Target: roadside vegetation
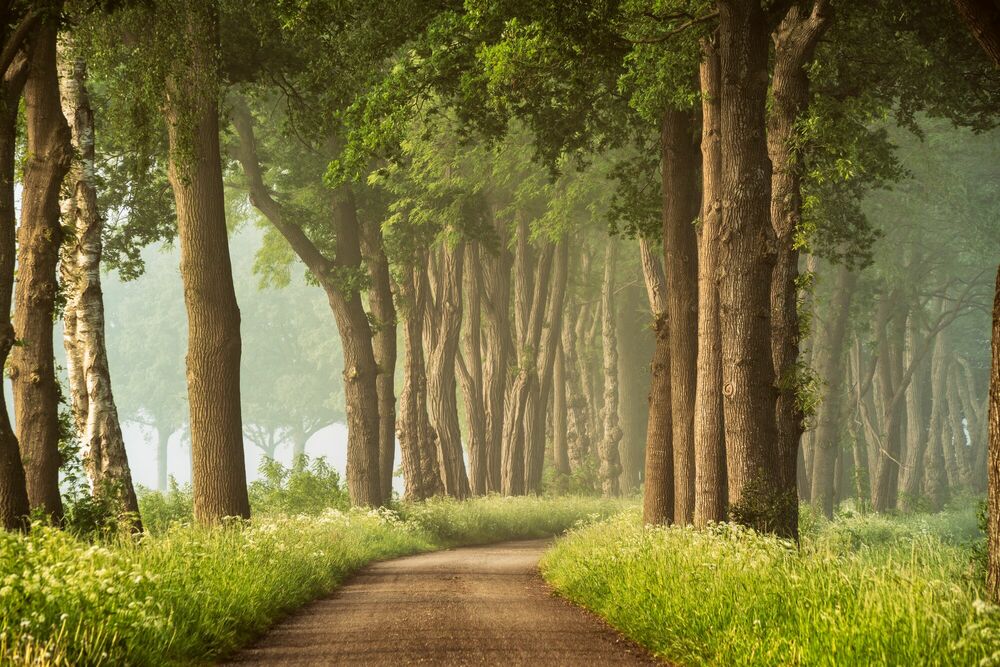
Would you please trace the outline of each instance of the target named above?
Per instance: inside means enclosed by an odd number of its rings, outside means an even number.
[[[622,632],[667,661],[689,665],[1000,665],[1000,608],[984,602],[985,542],[974,509],[949,510],[941,513],[894,517],[860,513],[846,506],[832,522],[803,511],[801,548],[788,541],[758,534],[733,524],[718,524],[701,531],[688,527],[645,527],[635,510],[571,532],[547,554],[542,563],[543,575],[563,596],[601,615]]]
[[[0,532],[0,664],[85,665],[155,665],[205,663],[246,643],[286,612],[335,588],[345,577],[371,561],[453,546],[557,534],[578,523],[607,516],[624,508],[623,502],[590,498],[486,497],[462,502],[444,498],[374,510],[347,509],[346,493],[336,472],[319,462],[305,462],[292,469],[269,463],[262,480],[250,488],[256,511],[253,521],[233,520],[221,529],[200,527],[192,523],[190,491],[176,486],[168,493],[144,492],[140,502],[148,531],[137,539],[106,528],[96,531],[55,529],[39,522],[27,534]],[[334,501],[325,508],[317,506],[317,497]]]

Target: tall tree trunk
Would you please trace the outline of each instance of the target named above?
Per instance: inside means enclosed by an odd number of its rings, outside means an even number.
[[[577,326],[571,322],[563,329],[562,347],[564,354],[564,365],[566,377],[567,417],[567,444],[569,465],[572,472],[578,472],[583,468],[591,454],[592,440],[585,396],[584,395],[579,371],[580,365],[577,358]],[[582,309],[576,308],[574,310],[579,313],[578,320],[583,318]]]
[[[958,479],[952,486],[969,490],[976,490],[976,463],[972,455],[972,448],[968,447],[964,426],[962,420],[962,411],[960,395],[958,388],[959,383],[957,369],[953,366],[953,372],[949,374],[947,389],[942,399],[946,403],[942,410],[946,411],[952,435],[951,442],[945,442],[947,447],[950,443],[958,473]]]
[[[187,382],[189,399],[195,520],[213,524],[228,516],[249,517],[240,399],[240,313],[235,296],[227,236],[214,73],[218,72],[217,54],[218,34],[217,9],[212,2],[200,7],[191,6],[185,11],[186,31],[190,47],[167,82],[165,105],[169,144],[168,175],[175,198],[181,258],[181,268],[188,319]]]
[[[618,320],[617,331],[628,333],[618,337],[619,381],[623,437],[619,448],[622,471],[620,478],[621,491],[623,495],[632,495],[640,488],[645,444],[648,406],[645,399],[648,395],[649,385],[648,366],[652,351],[649,323],[649,309],[645,307],[641,286],[635,284],[622,289],[623,297],[617,315]]]
[[[435,296],[431,311],[435,320],[433,343],[428,356],[428,372],[427,395],[431,424],[437,435],[439,465],[447,494],[457,498],[466,498],[470,491],[464,460],[458,413],[456,390],[456,361],[461,333],[462,308],[461,293],[464,247],[460,244],[453,248],[441,247],[439,257],[439,266],[435,282]]]
[[[373,331],[358,290],[338,277],[358,274],[363,264],[361,245],[361,226],[353,193],[346,185],[334,193],[331,210],[336,245],[334,257],[329,260],[315,245],[281,203],[274,199],[264,182],[254,137],[252,116],[244,103],[237,99],[233,105],[233,121],[240,139],[236,156],[245,172],[250,201],[282,235],[324,289],[340,335],[344,364],[344,387],[348,433],[346,478],[352,503],[361,506],[379,506],[383,500],[381,477],[381,424],[379,419],[378,368],[373,347]]]
[[[466,252],[463,290],[466,301],[465,329],[462,338],[462,350],[458,357],[461,384],[466,415],[471,492],[475,495],[484,495],[487,491],[487,470],[488,462],[486,448],[487,435],[486,402],[483,374],[482,333],[481,305],[482,301],[482,278],[479,247],[478,243],[468,243],[466,247]]]
[[[407,271],[399,284],[400,298],[406,309],[404,336],[405,357],[403,386],[400,397],[400,408],[398,428],[406,497],[411,500],[421,500],[443,492],[436,449],[431,433],[427,411],[426,388],[427,383],[423,344],[427,292],[426,281],[421,279],[423,269],[414,268]]]
[[[973,36],[996,66],[1000,69],[1000,9],[995,0],[953,0],[957,10]]]
[[[646,524],[668,524],[673,522],[674,512],[674,481],[670,384],[670,342],[666,309],[666,286],[660,261],[650,242],[646,239],[640,239],[640,249],[644,280],[654,320],[653,327],[655,338],[654,350],[650,368],[650,387],[648,403],[647,441],[645,454],[644,475],[643,519]]]
[[[694,428],[698,341],[698,249],[694,222],[698,215],[699,187],[697,180],[699,157],[695,133],[696,124],[691,112],[670,109],[664,114],[661,127],[663,218],[663,230],[667,300],[667,315],[670,322],[670,371],[674,464],[675,522],[682,525],[693,522],[695,501],[695,453]]]
[[[702,96],[702,208],[698,252],[698,304],[697,369],[694,428],[695,470],[695,493],[694,524],[700,526],[725,520],[727,501],[726,474],[726,454],[723,417],[721,351],[718,282],[718,242],[722,205],[720,193],[722,161],[720,138],[720,79],[718,50],[712,42],[705,40],[703,44],[703,57],[700,67],[700,80]]]
[[[770,286],[774,262],[774,232],[770,222],[771,168],[767,150],[765,124],[768,75],[768,33],[764,13],[759,0],[719,0],[720,59],[722,86],[720,121],[722,156],[722,220],[720,228],[719,283],[723,378],[723,403],[730,512],[735,518],[757,529],[795,535],[786,516],[797,508],[797,498],[780,485],[774,444],[777,434],[775,420],[777,397],[771,348]]]
[[[13,387],[16,424],[29,501],[32,509],[40,509],[58,522],[63,512],[58,477],[60,464],[58,411],[59,391],[55,375],[52,331],[56,290],[56,268],[62,235],[59,218],[60,187],[73,159],[70,130],[61,112],[56,64],[57,16],[57,12],[37,26],[24,93],[26,112],[27,140],[18,246],[14,327],[17,343],[10,358],[10,373]]]
[[[369,222],[363,226],[361,238],[362,252],[372,280],[369,301],[373,324],[372,348],[377,366],[376,390],[378,398],[379,438],[379,476],[382,504],[388,503],[392,497],[392,480],[396,440],[395,436],[396,402],[394,381],[397,358],[397,345],[396,314],[393,302],[392,285],[387,257],[384,250],[381,227],[377,222]]]
[[[525,422],[531,422],[528,415],[530,394],[533,385],[537,385],[537,352],[540,340],[553,255],[553,248],[550,244],[540,250],[534,273],[530,268],[530,248],[528,240],[529,229],[526,221],[522,220],[518,230],[517,278],[515,288],[515,314],[518,336],[517,373],[510,385],[505,400],[505,411],[502,442],[502,492],[506,495],[519,495],[524,493]]]
[[[899,509],[912,510],[920,494],[920,484],[925,472],[924,467],[925,451],[928,445],[928,419],[924,409],[928,393],[934,403],[945,397],[934,393],[933,378],[933,371],[945,372],[942,360],[938,360],[938,353],[944,354],[943,347],[939,350],[935,349],[935,355],[932,363],[922,362],[916,372],[920,375],[911,384],[906,394],[907,441],[900,470],[899,489]],[[919,332],[915,313],[911,313],[907,323],[907,359],[912,360]],[[938,471],[926,471],[933,475]]]
[[[565,355],[562,340],[560,340],[557,347],[553,373],[553,415],[552,419],[553,427],[553,461],[556,472],[562,478],[567,478],[571,472],[569,454],[569,418],[567,402],[567,388],[568,382]]]
[[[934,347],[930,374],[931,382],[932,410],[930,423],[928,429],[928,439],[923,459],[923,481],[926,498],[935,511],[942,509],[947,500],[948,492],[948,480],[945,476],[944,439],[945,413],[947,402],[947,354],[943,336],[939,335]],[[900,495],[904,509],[914,509],[919,495],[919,483],[911,481],[905,475]],[[912,471],[915,477],[917,471]]]
[[[834,505],[834,469],[838,451],[842,449],[841,436],[844,432],[843,426],[844,414],[842,407],[846,329],[857,275],[845,265],[839,265],[837,270],[833,295],[828,312],[828,323],[816,335],[814,354],[816,372],[825,385],[818,410],[814,444],[811,498],[813,503],[828,517],[832,517]]]
[[[86,85],[86,67],[83,60],[72,56],[68,48],[61,55],[60,64],[63,114],[71,123],[72,138],[77,160],[70,172],[70,194],[62,203],[62,222],[74,235],[63,244],[61,262],[63,289],[66,296],[67,334],[72,331],[73,337],[65,336],[68,366],[72,366],[71,376],[78,375],[83,379],[83,393],[72,392],[72,405],[82,443],[84,464],[96,495],[108,494],[123,516],[127,516],[136,532],[142,530],[137,499],[134,489],[117,409],[113,395],[105,339],[104,307],[100,273],[103,219],[97,208],[97,193],[94,181],[95,169],[94,121]]]
[[[878,333],[878,367],[876,387],[879,391],[881,423],[880,440],[876,443],[877,449],[876,463],[872,485],[872,496],[873,508],[880,513],[895,508],[898,495],[898,473],[902,444],[905,413],[905,389],[900,386],[903,373],[903,343],[906,314],[904,310],[890,318]],[[885,308],[893,308],[893,296],[887,295],[882,298],[886,303]]]
[[[796,122],[809,101],[809,80],[805,68],[812,59],[815,46],[827,25],[826,0],[816,0],[810,15],[798,4],[792,4],[773,36],[775,48],[775,61],[772,82],[772,100],[767,125],[767,147],[772,166],[770,210],[777,250],[771,285],[771,354],[779,392],[776,407],[776,463],[781,496],[788,497],[796,493],[796,467],[798,448],[804,428],[804,417],[798,400],[799,370],[798,268],[799,254],[795,239],[800,228],[802,208],[801,183],[804,163],[795,152]],[[786,515],[778,519],[785,524],[777,528],[779,533],[797,536],[798,501],[785,503]]]
[[[545,445],[544,429],[549,396],[552,392],[553,376],[556,352],[561,336],[568,272],[568,256],[569,244],[567,240],[561,240],[555,250],[554,269],[546,308],[547,313],[537,359],[538,391],[533,411],[534,419],[526,441],[525,454],[525,478],[526,492],[537,493],[541,490]]]
[[[604,277],[601,294],[604,382],[603,437],[600,448],[600,473],[603,495],[607,497],[618,496],[620,491],[619,480],[621,469],[618,454],[618,445],[622,437],[619,421],[618,367],[617,334],[615,327],[615,302],[614,298],[617,246],[613,239],[609,239],[606,247]]]
[[[998,268],[992,317],[992,354],[989,396],[988,421],[989,436],[988,479],[988,550],[987,587],[990,597],[995,603],[1000,603],[1000,268]]]
[[[16,243],[16,213],[14,184],[19,100],[27,74],[27,60],[21,54],[5,73],[0,84],[0,206],[0,368],[5,368],[8,357],[15,343],[15,332],[10,318],[15,269]],[[0,526],[7,530],[25,529],[29,526],[26,518],[30,512],[24,469],[16,436],[10,420],[4,392],[0,390]]]
[[[501,468],[502,441],[505,409],[504,402],[507,389],[509,367],[512,354],[513,343],[511,335],[510,302],[512,258],[507,246],[508,236],[504,223],[495,221],[495,229],[498,235],[496,252],[480,253],[483,276],[482,290],[483,320],[483,378],[486,427],[485,456],[486,492],[497,493],[502,491]]]

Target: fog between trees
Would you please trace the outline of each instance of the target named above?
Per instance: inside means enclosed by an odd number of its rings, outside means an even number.
[[[975,502],[992,488],[991,535],[996,538],[998,472],[996,287],[1000,224],[995,39],[964,3],[849,2],[610,3],[563,9],[524,3],[191,3],[172,0],[147,4],[53,2],[7,9],[0,151],[5,184],[0,202],[0,289],[13,315],[4,346],[13,388],[13,425],[0,420],[0,516],[14,530],[32,509],[61,520],[60,467],[77,447],[94,493],[141,530],[129,456],[156,456],[163,487],[171,433],[189,441],[195,518],[206,525],[250,514],[245,450],[309,452],[310,437],[337,422],[346,425],[345,481],[354,505],[389,504],[397,469],[410,499],[573,492],[642,495],[646,522],[697,525],[729,520],[795,540],[801,501],[830,516],[844,500],[877,512],[939,510],[951,501]],[[62,317],[65,374],[56,371],[52,319]],[[140,424],[158,437],[140,449],[125,440]],[[989,582],[996,592],[1000,562],[993,560]],[[150,252],[166,242],[174,254]]]

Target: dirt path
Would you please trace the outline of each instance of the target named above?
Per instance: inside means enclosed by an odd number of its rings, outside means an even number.
[[[305,606],[262,638],[258,644],[238,654],[231,664],[246,665],[587,665],[658,665],[638,646],[620,636],[600,619],[553,595],[537,572],[537,563],[549,541],[540,540],[450,550],[378,563],[357,574],[331,596]]]

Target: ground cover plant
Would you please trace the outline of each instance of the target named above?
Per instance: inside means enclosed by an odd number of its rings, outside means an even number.
[[[799,549],[791,542],[758,534],[732,524],[718,524],[700,532],[689,527],[645,527],[634,511],[571,532],[547,554],[542,563],[543,575],[560,593],[606,618],[611,624],[658,655],[684,665],[941,665],[1000,665],[1000,609],[983,601],[983,561],[975,556],[982,537],[973,508],[934,514],[898,517],[845,512],[832,521],[806,519]]]
[[[348,575],[370,561],[459,545],[514,538],[548,536],[622,509],[622,502],[583,498],[488,497],[462,502],[444,498],[376,510],[316,507],[289,501],[288,483],[320,488],[331,480],[328,469],[312,467],[313,475],[275,470],[252,496],[269,499],[280,511],[261,509],[252,522],[234,521],[222,528],[201,528],[190,521],[189,493],[180,487],[167,494],[146,493],[141,499],[150,532],[139,538],[82,536],[37,523],[28,534],[0,533],[0,664],[88,665],[117,664],[189,664],[209,661],[245,643],[285,613],[333,588]]]

